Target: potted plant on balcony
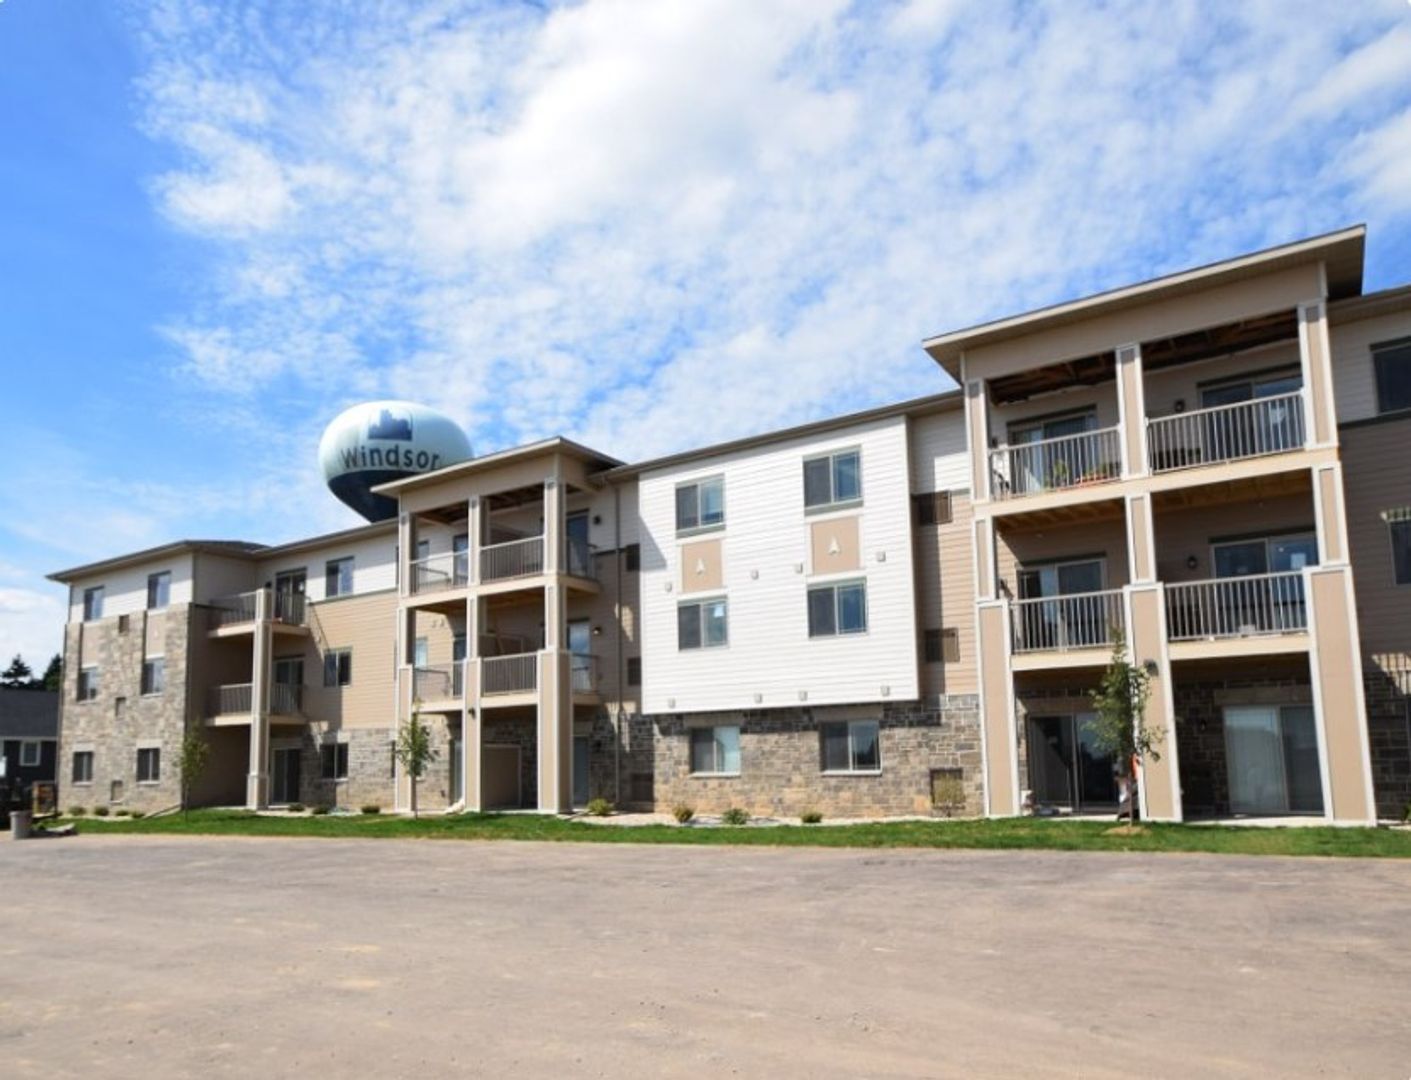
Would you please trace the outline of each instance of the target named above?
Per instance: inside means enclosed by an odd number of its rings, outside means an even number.
[[[1067,462],[1060,460],[1052,463],[1048,472],[1048,488],[1058,488],[1068,486],[1070,481],[1070,470]]]

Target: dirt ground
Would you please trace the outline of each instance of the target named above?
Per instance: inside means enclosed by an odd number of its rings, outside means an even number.
[[[1411,862],[1011,852],[867,851],[395,841],[110,837],[0,843],[0,877],[7,906],[0,955],[0,1074],[11,1077],[548,1076],[1199,1076],[1411,1076]]]

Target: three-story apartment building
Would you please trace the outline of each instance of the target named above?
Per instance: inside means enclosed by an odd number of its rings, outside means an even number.
[[[1163,734],[1161,759],[1147,762],[1139,792],[1148,818],[1308,814],[1348,823],[1399,813],[1411,795],[1411,735],[1407,713],[1411,578],[1411,287],[1363,296],[1360,227],[932,339],[925,346],[961,389],[660,459],[630,464],[562,438],[491,454],[377,488],[399,506],[397,520],[280,546],[188,541],[54,574],[71,588],[61,746],[67,801],[154,808],[178,801],[175,759],[186,731],[199,732],[213,752],[195,799],[205,803],[409,806],[412,792],[392,753],[397,731],[416,711],[432,730],[438,756],[418,789],[422,806],[564,812],[600,796],[624,806],[797,815],[1016,814],[1030,804],[1074,812],[1111,810],[1117,797],[1112,762],[1095,751],[1087,725],[1090,695],[1119,635],[1153,675],[1148,722]]]

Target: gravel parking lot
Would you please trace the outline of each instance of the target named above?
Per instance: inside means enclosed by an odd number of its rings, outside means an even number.
[[[1411,862],[1017,852],[865,851],[397,841],[111,837],[0,843],[0,874],[9,906],[0,969],[0,1072],[8,1076],[531,1076],[1340,1075],[1406,1077],[1411,1071],[1407,992],[1411,985]]]

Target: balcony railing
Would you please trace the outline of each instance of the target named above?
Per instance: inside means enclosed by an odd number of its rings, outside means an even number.
[[[436,554],[411,562],[410,585],[412,595],[467,587],[469,580],[469,554],[465,552]]]
[[[481,662],[482,680],[481,693],[486,696],[527,692],[537,690],[539,658],[537,652],[505,656],[484,658]]]
[[[219,685],[210,687],[209,716],[248,715],[253,712],[252,683]]]
[[[458,661],[448,664],[421,666],[413,668],[413,699],[419,701],[437,701],[454,700],[463,697],[465,688],[464,672],[465,668],[465,661]]]
[[[1070,651],[1080,649],[1111,647],[1115,641],[1113,631],[1126,627],[1122,590],[1108,590],[1089,593],[1013,601],[1012,616],[1015,654],[1044,651]]]
[[[989,451],[994,497],[1002,499],[1072,488],[1119,479],[1121,475],[1120,429],[1114,427],[1022,444],[1003,446]]]
[[[598,658],[590,654],[571,653],[570,655],[571,691],[577,693],[595,693],[598,688]]]
[[[544,539],[541,535],[487,546],[481,549],[480,556],[481,582],[489,582],[538,575],[544,573]]]
[[[1158,472],[1233,461],[1301,449],[1305,443],[1305,423],[1302,393],[1295,392],[1147,420],[1151,470]]]
[[[254,622],[256,618],[258,591],[253,591],[237,595],[217,598],[210,601],[208,607],[209,627],[214,629]]]
[[[271,688],[271,713],[284,716],[298,716],[302,713],[303,686],[298,684],[274,683]]]
[[[272,611],[274,620],[281,623],[301,626],[306,624],[307,605],[305,596],[300,593],[276,591],[272,594]]]
[[[586,539],[579,537],[566,537],[564,551],[565,572],[573,576],[596,579],[596,568],[593,548]]]
[[[1293,571],[1167,585],[1167,631],[1172,641],[1207,640],[1307,632],[1307,604],[1302,572]]]

